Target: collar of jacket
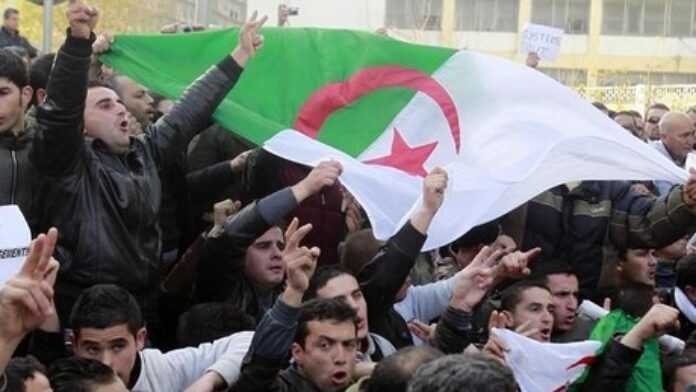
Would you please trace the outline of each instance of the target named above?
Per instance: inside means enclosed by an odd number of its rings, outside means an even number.
[[[19,31],[14,31],[9,29],[4,26],[1,26],[0,29],[7,34],[14,36],[19,36]]]
[[[15,150],[21,149],[29,143],[33,136],[33,130],[25,128],[16,135],[11,131],[0,133],[0,146],[10,149]]]

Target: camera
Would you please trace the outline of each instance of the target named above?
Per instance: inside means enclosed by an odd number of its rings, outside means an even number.
[[[288,15],[291,16],[295,16],[299,15],[299,7],[289,7],[287,8],[288,12]]]

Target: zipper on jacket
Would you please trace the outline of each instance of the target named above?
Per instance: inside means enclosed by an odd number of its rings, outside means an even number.
[[[16,204],[15,197],[16,199],[17,172],[18,174],[17,164],[16,151],[11,149],[12,165],[11,187],[10,200],[10,204]]]

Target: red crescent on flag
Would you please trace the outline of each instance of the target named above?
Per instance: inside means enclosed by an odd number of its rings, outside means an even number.
[[[397,66],[381,66],[363,69],[351,76],[348,80],[329,84],[323,87],[313,94],[303,105],[299,112],[294,125],[295,129],[312,138],[317,138],[323,124],[333,112],[356,101],[361,97],[378,89],[393,87],[403,87],[422,92],[434,100],[441,109],[449,125],[457,154],[460,147],[460,131],[458,115],[455,103],[443,86],[429,75],[421,71]]]

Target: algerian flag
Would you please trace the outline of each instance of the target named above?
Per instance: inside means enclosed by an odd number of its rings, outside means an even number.
[[[341,161],[345,170],[341,180],[365,208],[377,238],[386,239],[396,232],[419,202],[423,174],[438,165],[446,168],[451,178],[445,201],[430,229],[426,249],[446,244],[478,224],[494,219],[553,186],[577,180],[658,179],[682,183],[687,174],[646,144],[640,142],[572,91],[535,70],[498,58],[471,52],[410,44],[374,34],[341,30],[265,28],[265,47],[247,65],[241,79],[214,115],[222,125],[292,161],[314,166],[329,157]],[[231,51],[236,44],[236,28],[191,34],[117,36],[111,53],[103,57],[104,61],[160,94],[177,98],[188,84]]]
[[[504,342],[509,349],[505,356],[505,362],[511,369],[522,392],[556,392],[565,391],[576,379],[582,375],[584,370],[595,361],[595,355],[601,344],[596,341],[586,341],[570,343],[550,343],[540,342],[521,335],[509,330],[495,328],[491,331]]]

